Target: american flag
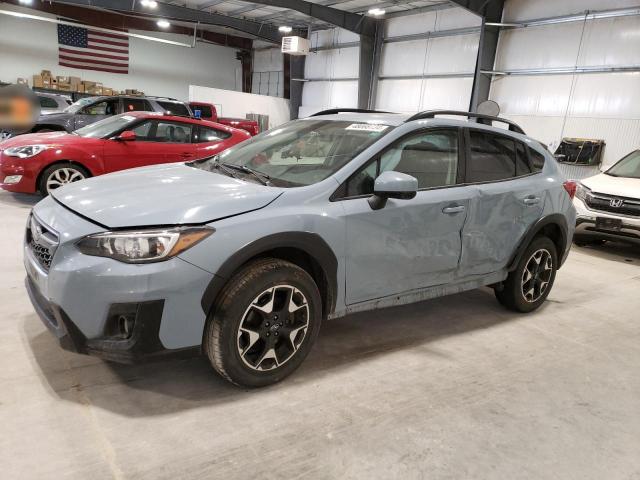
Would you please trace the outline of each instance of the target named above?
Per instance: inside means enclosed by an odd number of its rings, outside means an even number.
[[[127,36],[90,30],[85,28],[58,24],[59,65],[82,69],[127,74],[129,58],[129,40]]]

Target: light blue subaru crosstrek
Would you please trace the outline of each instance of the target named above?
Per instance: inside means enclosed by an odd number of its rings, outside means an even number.
[[[309,353],[324,318],[419,301],[484,286],[492,286],[500,303],[514,311],[529,312],[542,305],[570,248],[576,217],[572,201],[575,185],[563,179],[551,154],[538,142],[524,135],[519,127],[506,119],[452,111],[423,112],[413,116],[335,109],[267,131],[210,159],[130,170],[75,183],[57,190],[34,207],[27,226],[24,251],[28,290],[35,309],[66,349],[124,363],[168,354],[204,352],[219,373],[235,384],[252,387],[272,384],[293,372]],[[509,129],[491,125],[502,121]]]

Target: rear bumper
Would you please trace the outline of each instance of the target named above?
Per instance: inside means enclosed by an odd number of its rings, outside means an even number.
[[[55,335],[63,349],[77,353],[95,356],[103,359],[120,363],[138,363],[162,357],[186,357],[200,354],[200,348],[196,347],[177,349],[168,349],[164,348],[159,338],[159,333],[164,305],[164,300],[137,303],[135,325],[130,338],[120,340],[108,339],[87,339],[77,326],[61,307],[47,300],[39,291],[37,286],[27,276],[25,283],[29,297],[37,314],[48,329]]]

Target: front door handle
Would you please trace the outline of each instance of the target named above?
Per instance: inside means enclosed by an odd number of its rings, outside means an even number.
[[[532,196],[528,196],[523,199],[523,203],[526,205],[534,205],[538,204],[540,200],[539,197]]]
[[[453,214],[460,213],[466,210],[464,205],[458,205],[456,206],[447,207],[443,208],[442,212],[446,214]]]

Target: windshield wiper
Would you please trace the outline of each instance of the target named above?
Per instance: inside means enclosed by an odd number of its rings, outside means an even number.
[[[264,173],[242,165],[236,165],[227,163],[223,163],[219,162],[220,164],[228,168],[232,168],[240,171],[244,173],[250,174],[260,181],[263,185],[268,186],[271,184],[270,180],[272,180],[270,176]]]

